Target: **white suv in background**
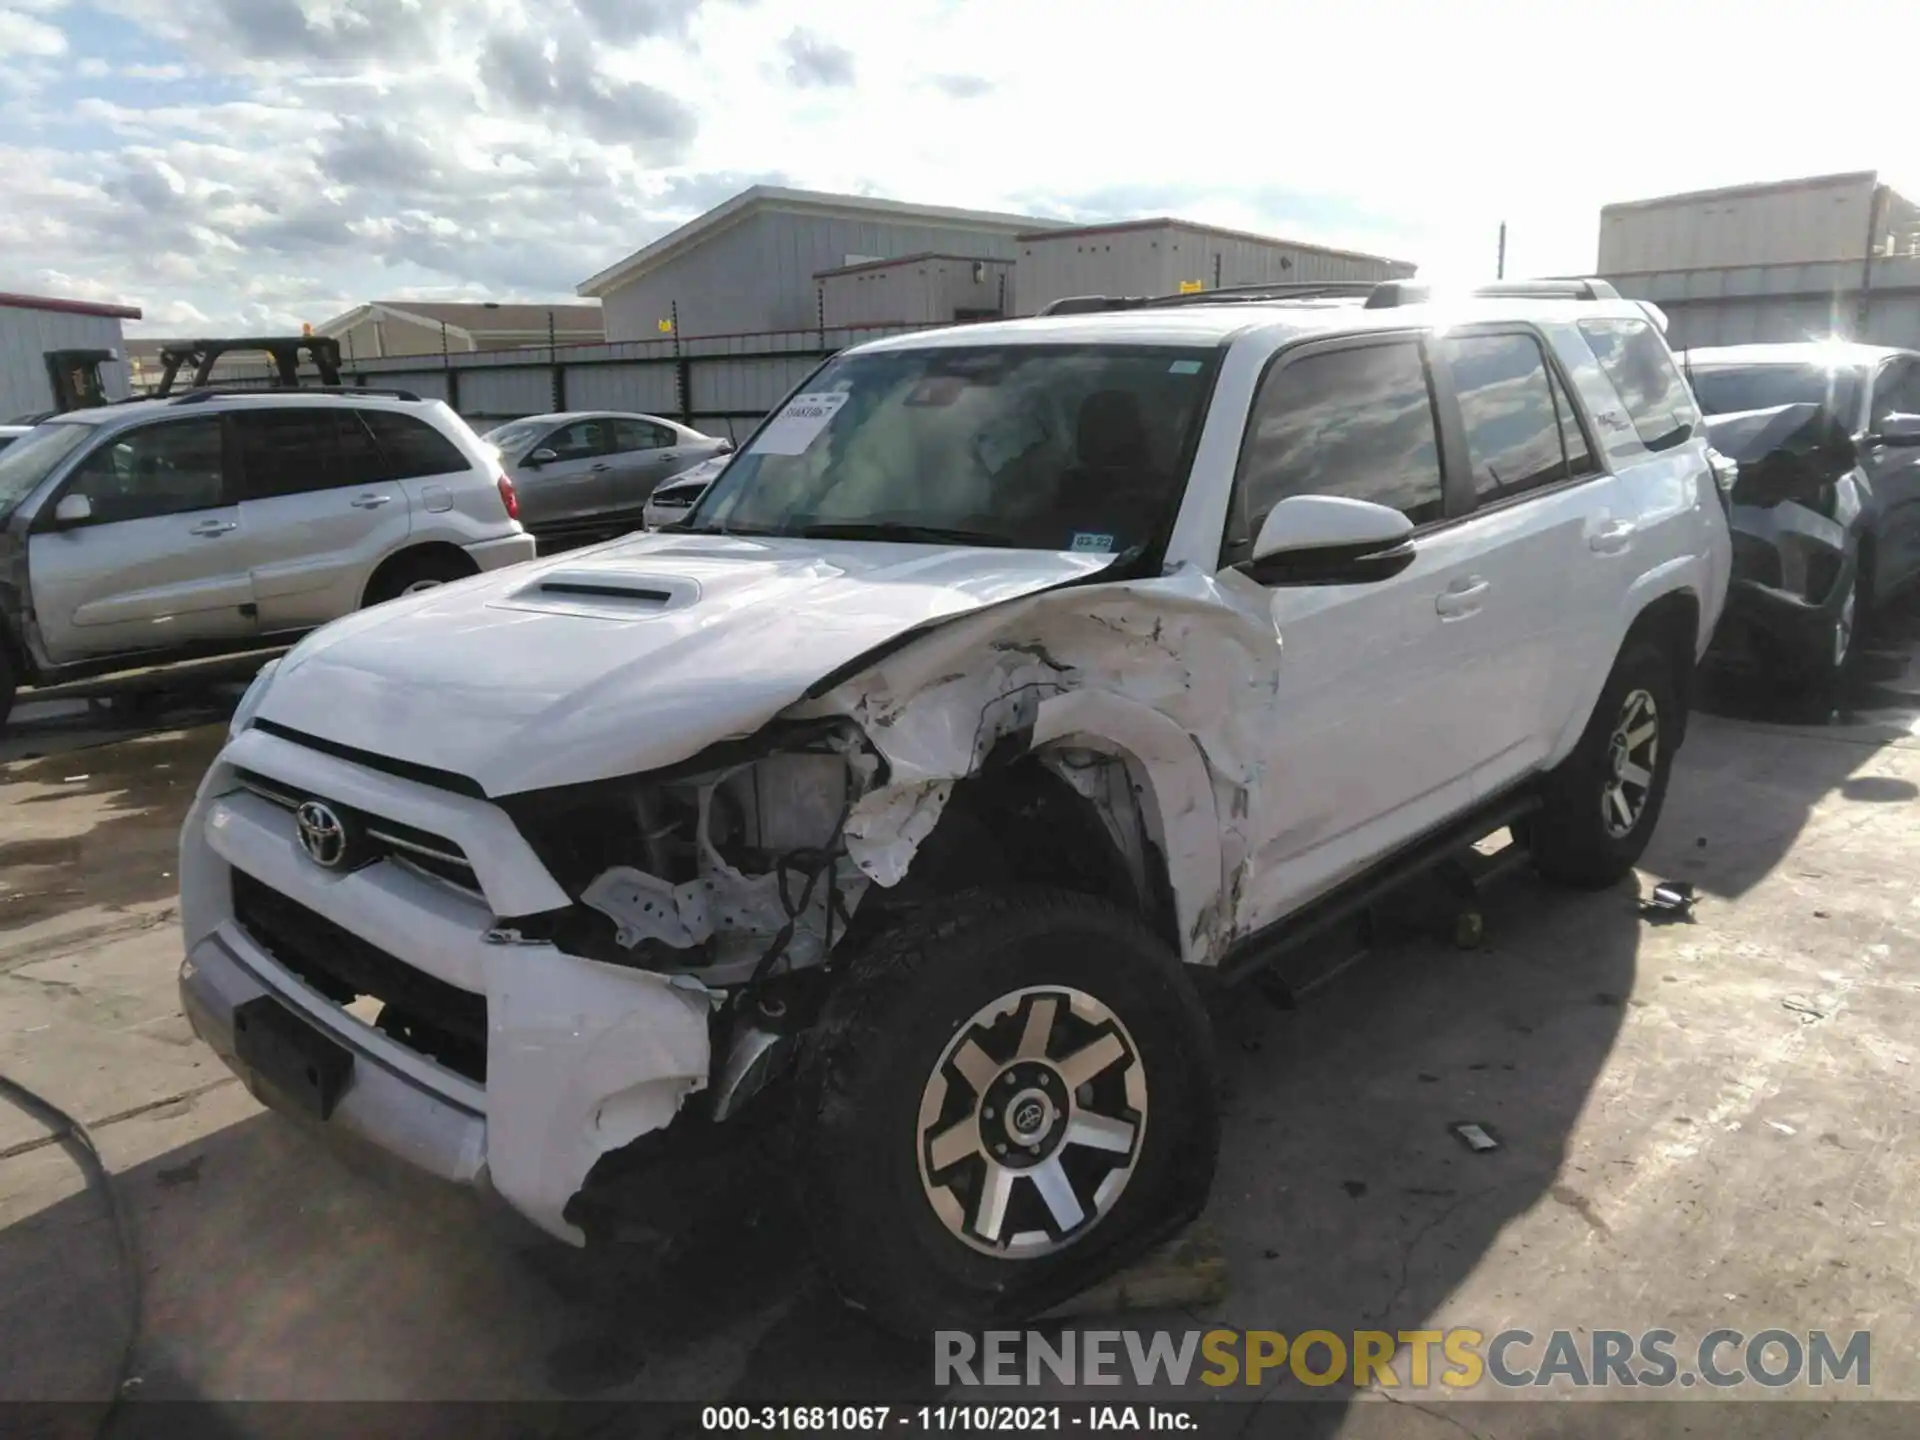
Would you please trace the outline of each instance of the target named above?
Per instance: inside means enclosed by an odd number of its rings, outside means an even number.
[[[756,1116],[786,1139],[820,1251],[843,1294],[897,1328],[974,1327],[1039,1314],[1198,1212],[1219,1139],[1211,1039],[1197,983],[1253,975],[1420,866],[1509,826],[1545,874],[1580,887],[1622,881],[1650,838],[1686,724],[1690,680],[1724,604],[1731,548],[1721,482],[1691,397],[1656,324],[1598,281],[1427,299],[1408,284],[1078,302],[1062,314],[885,339],[832,357],[746,444],[679,524],[341,621],[305,641],[253,686],[184,826],[182,1000],[196,1030],[270,1102],[368,1138],[445,1178],[486,1185],[552,1234],[579,1241],[601,1231],[612,1174],[686,1163]]]
[[[208,392],[73,411],[48,420],[0,451],[0,722],[19,687],[210,654],[280,644],[368,604],[532,558],[536,544],[517,521],[517,496],[494,456],[446,405],[396,392],[332,390]]]

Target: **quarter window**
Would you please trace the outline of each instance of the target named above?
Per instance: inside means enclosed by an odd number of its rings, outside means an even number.
[[[464,472],[472,463],[455,445],[431,425],[417,417],[392,411],[370,410],[356,413],[373,435],[382,457],[382,480],[391,481]]]
[[[1458,397],[1476,497],[1483,503],[1496,502],[1567,477],[1560,418],[1550,376],[1537,340],[1526,334],[1452,336],[1443,342]]]
[[[1431,391],[1419,345],[1411,340],[1314,352],[1277,367],[1266,378],[1254,402],[1242,451],[1238,483],[1244,524],[1228,545],[1228,563],[1245,558],[1267,515],[1280,500],[1294,495],[1325,495],[1367,500],[1401,510],[1417,525],[1440,519],[1445,504]]]
[[[1629,319],[1581,320],[1577,326],[1621,400],[1642,443],[1651,449],[1668,448],[1688,438],[1699,415],[1685,382],[1658,333],[1649,322]]]
[[[115,437],[86,457],[66,493],[86,496],[91,505],[93,524],[152,518],[219,507],[227,502],[223,457],[223,432],[218,416],[146,426]]]

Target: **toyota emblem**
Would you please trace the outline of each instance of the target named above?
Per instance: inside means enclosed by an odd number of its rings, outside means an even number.
[[[329,869],[343,868],[348,858],[349,836],[345,823],[328,805],[316,800],[309,800],[300,805],[295,816],[299,842],[307,854],[316,864]]]

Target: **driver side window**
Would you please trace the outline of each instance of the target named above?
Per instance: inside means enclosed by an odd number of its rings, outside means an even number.
[[[1884,368],[1874,382],[1868,430],[1877,431],[1890,414],[1920,414],[1920,365],[1910,360],[1894,361]]]
[[[1276,365],[1263,380],[1247,421],[1223,561],[1227,566],[1248,558],[1265,517],[1280,500],[1299,494],[1364,499],[1400,510],[1417,526],[1440,519],[1444,510],[1442,475],[1432,398],[1420,344],[1408,339],[1315,352]]]
[[[544,443],[544,447],[555,451],[559,462],[586,459],[609,453],[608,427],[603,421],[575,421],[555,431]]]
[[[154,424],[114,436],[87,457],[64,493],[89,499],[93,525],[152,518],[218,507],[227,503],[222,426],[218,416]]]

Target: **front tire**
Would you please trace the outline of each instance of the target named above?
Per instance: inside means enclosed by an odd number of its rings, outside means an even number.
[[[973,892],[943,899],[892,929],[850,962],[815,1029],[799,1078],[807,1131],[803,1198],[820,1254],[842,1298],[906,1335],[1029,1319],[1073,1295],[1198,1214],[1210,1186],[1219,1136],[1210,1023],[1179,961],[1138,919],[1083,895],[1037,891]]]
[[[1578,745],[1546,782],[1543,807],[1529,827],[1535,867],[1550,879],[1582,888],[1602,890],[1628,874],[1647,846],[1662,809],[1683,719],[1683,705],[1672,657],[1652,642],[1632,640],[1619,656]]]

